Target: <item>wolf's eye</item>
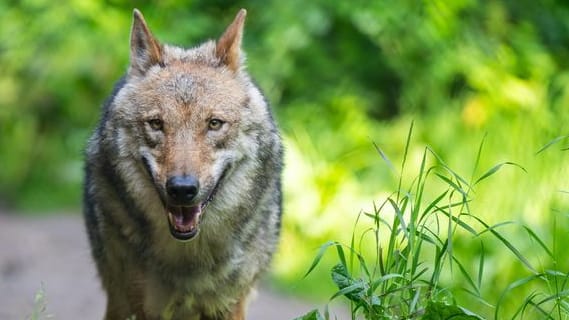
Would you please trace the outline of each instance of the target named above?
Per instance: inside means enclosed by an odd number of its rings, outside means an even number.
[[[156,131],[162,131],[163,129],[163,125],[164,125],[162,120],[157,118],[153,118],[155,119],[151,119],[147,120],[148,125],[149,123],[150,128]]]
[[[224,123],[224,121],[217,119],[214,118],[214,119],[209,120],[208,127],[209,130],[211,130],[215,131],[220,129]]]

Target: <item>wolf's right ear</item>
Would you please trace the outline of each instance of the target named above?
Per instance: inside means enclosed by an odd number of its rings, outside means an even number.
[[[241,67],[242,61],[241,43],[243,34],[243,30],[245,19],[247,12],[245,9],[241,9],[236,16],[234,20],[227,28],[216,44],[216,55],[219,60],[231,70],[235,72]]]
[[[133,21],[131,29],[130,42],[130,65],[128,73],[141,76],[144,75],[149,68],[154,65],[163,65],[163,47],[154,37],[148,27],[141,12],[137,9],[134,9],[133,14]]]

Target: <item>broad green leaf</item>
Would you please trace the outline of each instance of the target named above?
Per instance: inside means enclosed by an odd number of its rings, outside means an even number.
[[[292,320],[325,320],[325,319],[320,313],[317,309],[315,309],[300,317],[295,318]]]
[[[448,319],[457,320],[479,320],[483,319],[483,318],[455,305],[449,305],[441,302],[429,301],[429,302],[425,310],[425,313],[421,319],[424,320],[450,320]]]

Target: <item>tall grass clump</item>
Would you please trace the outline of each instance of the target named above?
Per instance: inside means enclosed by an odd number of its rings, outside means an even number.
[[[526,226],[522,227],[538,246],[543,257],[540,262],[541,266],[539,271],[535,270],[528,276],[518,279],[510,284],[503,291],[496,305],[494,316],[495,320],[503,318],[502,306],[508,297],[518,296],[517,291],[526,289],[527,295],[516,302],[513,315],[507,315],[512,319],[523,319],[525,315],[530,314],[537,319],[569,319],[569,273],[562,271],[565,261],[560,261],[561,252],[566,251],[564,239],[559,239],[561,235],[566,234],[568,230],[564,229],[558,218],[559,214],[566,220],[569,216],[569,212],[556,212],[552,217],[552,225],[549,233],[553,238],[550,246],[540,239],[532,229]],[[539,149],[536,154],[540,154],[553,146],[569,141],[569,135],[563,135],[552,140]],[[569,151],[569,145],[561,145],[561,151]],[[569,196],[569,190],[559,190],[564,196]]]
[[[496,319],[508,319],[500,315],[500,306],[515,289],[538,281],[542,282],[545,291],[534,290],[527,298],[519,299],[519,308],[512,318],[527,316],[546,319],[569,318],[569,305],[566,299],[569,292],[569,278],[566,273],[552,270],[538,271],[532,264],[500,230],[514,222],[505,222],[490,226],[475,215],[470,208],[476,186],[492,176],[505,166],[512,166],[525,171],[520,165],[510,162],[503,162],[479,173],[479,164],[484,142],[480,144],[470,179],[464,178],[447,165],[431,148],[425,147],[419,160],[418,171],[408,183],[403,177],[408,169],[409,151],[413,128],[413,123],[408,132],[396,190],[380,202],[374,203],[373,212],[361,212],[357,217],[349,244],[330,241],[321,246],[305,276],[309,275],[317,266],[329,249],[335,249],[338,263],[331,269],[331,277],[338,289],[331,297],[330,301],[341,297],[348,300],[352,319],[482,319],[493,312]],[[503,245],[531,275],[513,283],[503,291],[502,298],[495,304],[484,299],[482,287],[485,279],[485,239],[484,235],[490,235],[491,239]],[[479,248],[477,256],[465,258],[456,252],[454,241],[459,238],[470,238]],[[554,258],[550,249],[539,236],[528,227],[524,227],[529,239],[535,243],[550,258]],[[298,319],[332,319],[327,305],[322,312],[316,309]],[[376,145],[377,152],[395,172],[394,167],[382,150]],[[473,310],[468,310],[458,298],[467,296],[469,306],[480,306]],[[448,287],[450,282],[463,284],[460,288]]]

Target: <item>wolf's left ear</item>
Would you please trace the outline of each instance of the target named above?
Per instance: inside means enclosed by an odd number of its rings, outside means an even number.
[[[149,68],[154,65],[163,65],[162,46],[154,37],[148,27],[141,12],[137,9],[134,9],[133,14],[133,20],[130,39],[130,60],[129,74],[144,75]]]
[[[234,20],[227,28],[216,44],[216,55],[224,65],[225,65],[235,72],[240,68],[242,62],[241,45],[244,24],[247,11],[245,9],[241,9],[237,14]]]

